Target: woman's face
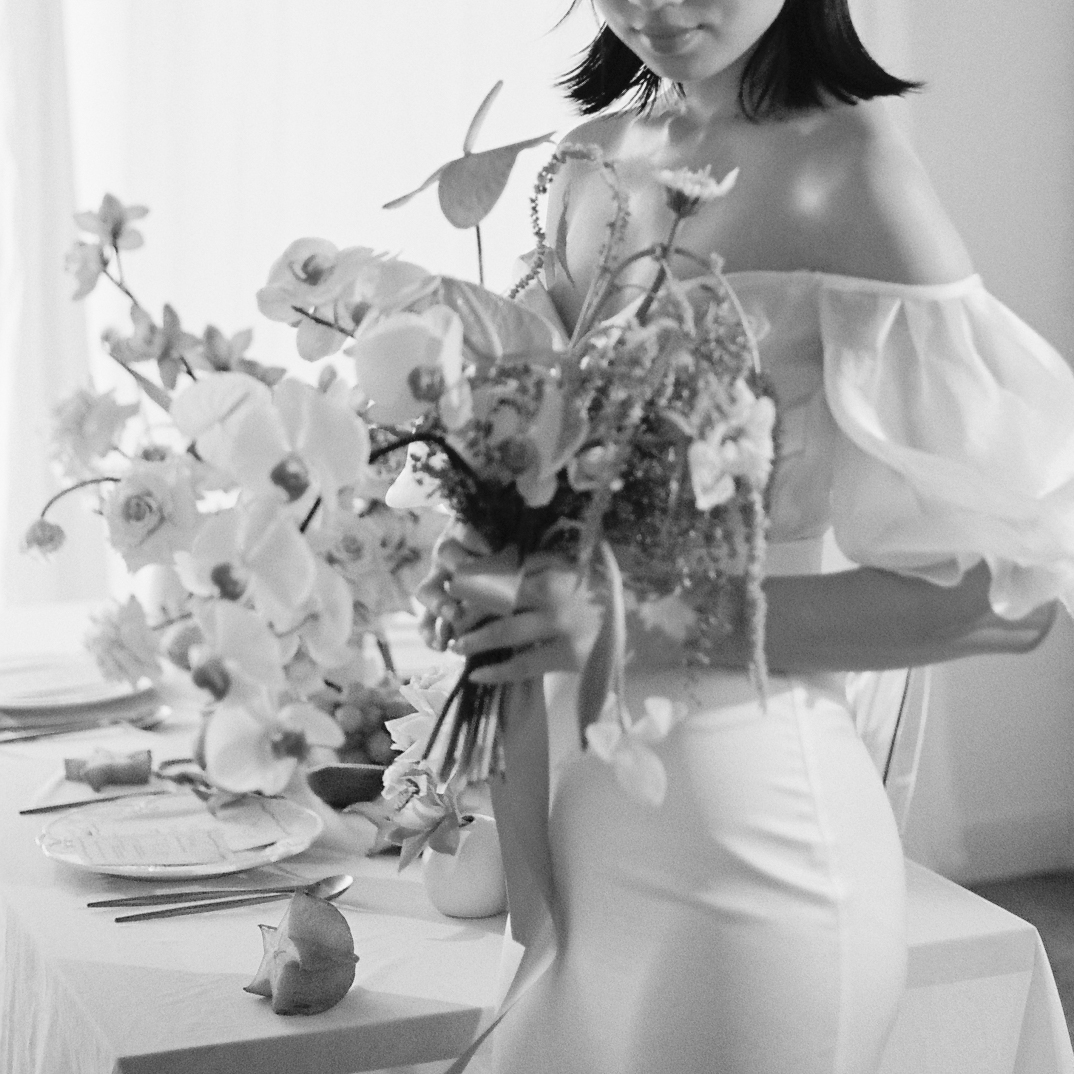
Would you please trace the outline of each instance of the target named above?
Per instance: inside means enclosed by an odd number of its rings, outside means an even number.
[[[597,6],[612,31],[653,71],[666,79],[686,83],[712,78],[741,60],[773,22],[784,5],[785,0],[596,0]]]

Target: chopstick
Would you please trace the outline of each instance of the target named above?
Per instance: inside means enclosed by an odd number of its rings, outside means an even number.
[[[175,793],[171,787],[161,787],[131,792],[99,795],[93,798],[87,798],[26,808],[19,811],[19,815],[32,815],[58,811],[60,810],[127,798]]]
[[[132,896],[93,901],[86,904],[89,908],[112,907],[131,907],[195,901],[213,898],[246,897],[246,896],[290,894],[309,886],[311,880],[298,884],[251,888],[229,888],[186,890],[179,892]]]
[[[167,909],[119,916],[115,918],[116,923],[132,922],[204,913],[213,910],[247,906],[270,902],[294,894],[294,888],[272,894],[267,894],[249,898],[221,899],[209,902],[201,902],[188,905],[171,907]]]

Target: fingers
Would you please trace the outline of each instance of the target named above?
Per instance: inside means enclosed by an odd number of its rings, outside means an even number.
[[[565,660],[561,645],[554,643],[536,645],[514,653],[506,660],[474,669],[469,674],[470,680],[478,684],[497,685],[538,678],[550,672],[569,670],[577,670],[572,661]]]
[[[512,649],[554,642],[558,637],[557,625],[545,615],[537,612],[523,612],[497,619],[487,624],[468,631],[461,631],[455,643],[455,651],[464,656],[473,656],[500,649]]]

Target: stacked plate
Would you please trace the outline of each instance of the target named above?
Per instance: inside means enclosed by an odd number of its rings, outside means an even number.
[[[89,654],[60,653],[0,659],[0,743],[80,730],[121,722],[141,726],[156,719],[161,699],[150,683],[137,686],[104,680]]]

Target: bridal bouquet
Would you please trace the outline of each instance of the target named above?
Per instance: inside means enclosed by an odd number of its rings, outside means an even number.
[[[762,691],[764,678],[762,577],[766,515],[764,498],[772,464],[775,407],[759,373],[755,338],[715,259],[700,259],[674,245],[681,222],[732,188],[735,173],[718,182],[704,172],[661,172],[670,217],[667,241],[626,255],[621,249],[630,211],[614,167],[593,147],[564,145],[540,173],[532,201],[537,247],[530,269],[505,298],[478,285],[315,239],[301,239],[284,252],[260,298],[262,311],[296,326],[298,351],[309,359],[341,349],[354,360],[357,385],[370,402],[365,414],[376,430],[374,456],[408,447],[407,467],[384,497],[391,507],[439,504],[477,533],[493,553],[482,565],[488,610],[509,611],[529,562],[539,553],[553,553],[602,576],[608,593],[605,629],[582,678],[580,723],[590,747],[614,765],[628,788],[656,802],[664,795],[663,771],[647,743],[666,730],[675,713],[656,698],[636,724],[621,704],[626,604],[618,564],[629,572],[633,596],[659,616],[661,600],[686,601],[693,611],[679,638],[690,660],[701,663],[720,637],[743,627],[753,640],[752,668]],[[459,794],[502,769],[500,709],[504,689],[474,683],[471,662],[417,735],[400,735],[405,752],[385,781],[398,809],[389,837],[411,846],[459,827]],[[585,160],[606,178],[617,208],[597,271],[572,337],[530,308],[542,271],[566,268],[562,234],[551,249],[539,225],[538,200],[566,160]],[[419,190],[436,183],[444,213],[456,227],[477,227],[500,193],[516,154],[541,138],[477,155],[471,142],[495,89],[471,124],[461,157],[436,171]],[[623,284],[625,269],[644,260],[653,264],[652,284],[632,295]],[[673,256],[687,256],[695,273],[680,280],[670,268]]]
[[[122,256],[143,243],[135,224],[148,211],[106,195],[98,211],[77,214],[76,223],[93,238],[77,242],[68,257],[80,300],[105,278],[131,300],[131,332],[107,331],[106,350],[140,388],[137,402],[120,402],[114,392],[79,391],[57,407],[53,452],[66,487],[48,502],[25,536],[26,548],[53,553],[64,543],[63,529],[50,517],[57,502],[72,493],[93,497],[115,548],[132,574],[155,574],[155,595],[148,609],[135,598],[99,617],[87,642],[107,677],[136,683],[162,678],[166,660],[184,670],[209,703],[199,753],[211,783],[229,791],[279,793],[300,764],[324,748],[387,764],[393,756],[384,722],[401,711],[383,626],[386,615],[409,608],[409,595],[426,570],[432,537],[427,518],[386,507],[382,495],[394,476],[370,460],[371,430],[353,386],[328,366],[309,382],[249,358],[250,330],[229,337],[212,325],[199,336],[185,331],[176,312],[166,304],[158,322],[135,297],[124,276]],[[316,275],[316,257],[304,256],[308,278]]]

